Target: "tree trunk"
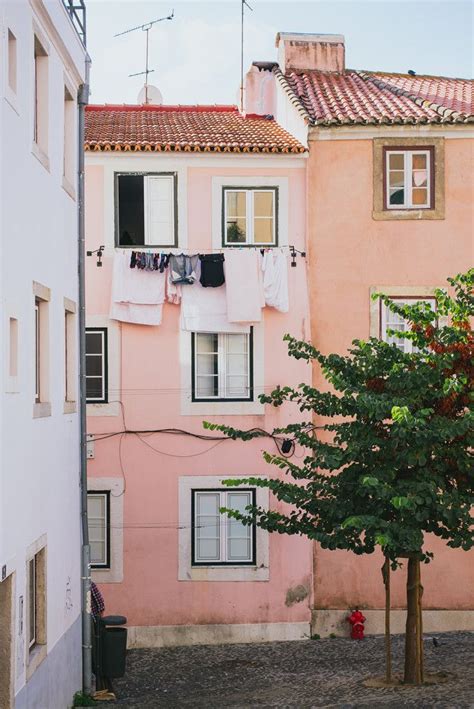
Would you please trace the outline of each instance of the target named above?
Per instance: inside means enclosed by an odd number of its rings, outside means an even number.
[[[390,577],[390,561],[388,557],[386,557],[382,568],[382,572],[385,588],[385,642],[386,664],[386,682],[389,683],[392,681],[392,667],[391,644],[390,616],[391,604]]]
[[[408,561],[407,584],[407,614],[405,644],[405,661],[404,682],[407,684],[421,684],[423,681],[423,646],[421,608],[421,601],[422,589],[420,579],[420,562],[418,556],[409,556]]]

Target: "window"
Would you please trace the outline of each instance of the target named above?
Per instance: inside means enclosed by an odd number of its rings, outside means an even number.
[[[388,334],[386,330],[392,330],[398,332],[405,332],[409,330],[409,324],[397,313],[390,311],[386,305],[381,302],[380,335],[383,340],[390,344],[395,344],[397,348],[404,352],[416,352],[417,348],[413,346],[413,343],[410,339],[400,338],[395,335]],[[436,302],[435,298],[391,298],[399,305],[414,305],[419,302],[423,301],[429,304],[432,309],[436,311]]]
[[[90,545],[91,565],[94,568],[102,568],[106,569],[110,568],[110,492],[94,492],[88,492],[88,503],[87,507]]]
[[[121,246],[177,246],[177,212],[176,208],[177,180],[176,174],[165,173],[161,174],[135,173],[116,174],[116,188],[115,192],[116,206],[116,245]]]
[[[72,189],[74,182],[74,159],[75,137],[74,131],[75,115],[75,103],[72,95],[66,86],[64,89],[64,135],[63,158],[63,176]]]
[[[16,377],[18,374],[18,319],[11,317],[9,319],[9,377]]]
[[[250,334],[204,333],[192,333],[192,359],[193,363],[192,390],[192,400],[253,400],[252,351],[252,329]]]
[[[107,328],[86,328],[86,399],[88,403],[107,403],[108,397],[107,368]]]
[[[46,566],[45,549],[43,548],[28,560],[27,565],[27,622],[26,627],[28,647],[30,651],[34,650],[37,645],[46,643],[46,626],[45,619],[46,601],[45,597],[46,589]]]
[[[192,565],[218,565],[222,564],[237,565],[253,565],[255,561],[255,525],[243,525],[240,521],[230,518],[219,510],[224,507],[244,512],[248,505],[255,505],[255,490],[238,489],[233,491],[215,490],[192,490]]]
[[[278,187],[268,187],[243,189],[223,187],[223,245],[259,245],[268,246],[277,244],[277,215]]]
[[[76,398],[76,328],[75,303],[65,298],[64,301],[65,308],[64,313],[64,369],[65,377],[64,381],[65,401],[67,403],[75,402]]]
[[[51,415],[51,406],[49,398],[50,390],[50,354],[49,331],[49,302],[51,298],[51,290],[38,282],[33,282],[34,308],[34,337],[31,341],[31,347],[33,351],[31,355],[31,361],[34,379],[34,405],[33,414],[34,418],[42,417]]]
[[[16,94],[17,90],[17,41],[15,36],[9,28],[8,33],[8,85],[12,92]]]
[[[432,196],[433,154],[433,148],[408,150],[396,149],[385,149],[385,203],[386,209],[430,209],[434,207]]]
[[[47,53],[43,45],[35,34],[34,41],[34,141],[43,152],[47,154],[48,146],[48,122],[49,118],[48,111],[48,58]]]
[[[41,307],[39,298],[35,298],[35,368],[34,366],[35,374],[35,402],[41,402],[41,324],[40,307]]]

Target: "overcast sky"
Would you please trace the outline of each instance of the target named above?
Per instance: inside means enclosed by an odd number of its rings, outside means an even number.
[[[143,77],[128,78],[129,74],[145,70],[145,33],[139,30],[115,39],[115,33],[175,12],[174,20],[158,23],[150,32],[150,67],[155,69],[148,82],[159,87],[167,104],[221,104],[236,103],[240,76],[240,0],[219,0],[215,2],[172,0],[168,3],[151,0],[87,0],[88,48],[93,62],[91,78],[91,103],[136,103]],[[303,2],[293,0],[248,0],[254,12],[246,10],[244,66],[248,68],[253,60],[276,60],[275,36],[278,31],[345,34],[346,63],[349,68],[405,72],[411,68],[418,73],[471,78],[473,68],[473,4],[470,0],[310,0]]]

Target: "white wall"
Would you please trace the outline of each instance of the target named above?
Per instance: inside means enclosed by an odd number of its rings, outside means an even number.
[[[19,596],[26,596],[26,564],[28,549],[45,534],[47,542],[47,648],[48,654],[78,618],[80,611],[80,556],[79,419],[72,406],[65,407],[64,297],[77,303],[77,203],[63,187],[63,109],[65,83],[72,89],[74,98],[83,75],[84,52],[61,1],[18,0],[0,5],[0,186],[0,383],[0,567],[6,565],[8,574],[16,571],[15,624],[15,693],[25,685],[25,630],[20,635]],[[50,416],[34,418],[34,309],[33,280],[50,289],[49,322]],[[49,171],[32,152],[33,135],[34,82],[33,39],[34,27],[39,28],[48,45],[49,59]],[[19,326],[18,376],[14,387],[8,374],[9,319],[17,317]],[[17,69],[18,85],[16,98],[7,87],[7,41],[9,27],[17,38]],[[77,134],[75,130],[73,153],[77,156]],[[80,651],[77,647],[77,662],[80,669]]]

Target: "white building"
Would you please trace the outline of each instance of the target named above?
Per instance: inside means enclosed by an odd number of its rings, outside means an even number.
[[[85,50],[77,29],[83,13],[70,16],[72,3],[55,0],[1,0],[0,11],[0,453],[0,708],[66,709],[81,684],[80,503],[80,466],[77,334],[78,283],[77,268],[78,209],[77,194],[78,119],[77,92],[84,80]]]

